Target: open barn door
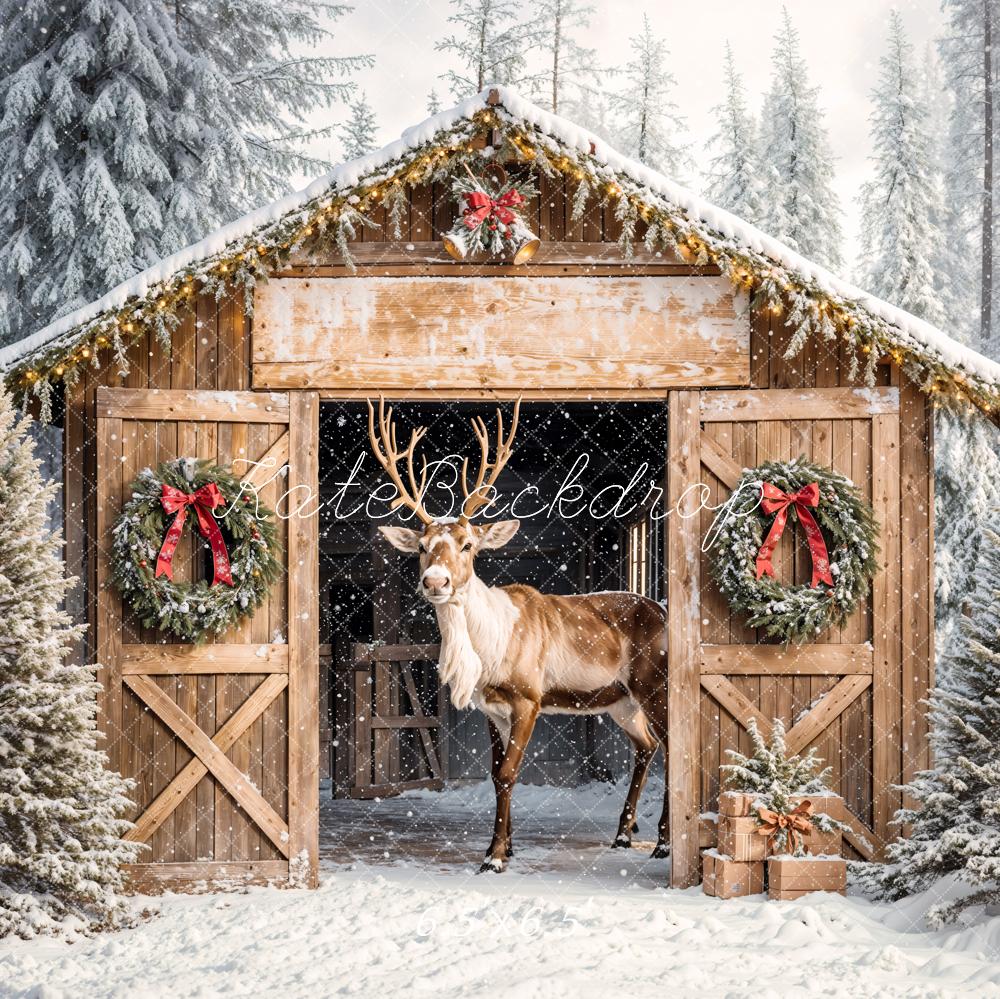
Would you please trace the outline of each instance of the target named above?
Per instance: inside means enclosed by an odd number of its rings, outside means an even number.
[[[133,837],[150,847],[132,874],[138,884],[225,879],[262,880],[285,878],[314,884],[318,857],[318,592],[316,527],[318,402],[316,394],[113,389],[97,390],[97,651],[103,690],[99,718],[113,766],[136,781]],[[181,644],[141,626],[123,603],[110,577],[111,530],[137,472],[167,460],[187,456],[210,459],[260,489],[261,502],[276,511],[286,571],[258,612],[217,639],[200,646]],[[196,579],[204,571],[193,529],[183,534],[174,559],[174,579]]]
[[[746,728],[752,718],[765,734],[776,716],[785,722],[791,753],[813,747],[833,770],[833,788],[846,799],[847,843],[865,859],[877,854],[890,832],[888,823],[901,801],[896,787],[908,765],[900,718],[914,716],[914,689],[901,689],[902,624],[899,388],[887,386],[873,389],[832,388],[670,393],[669,418],[667,565],[670,692],[669,760],[672,885],[686,886],[699,881],[699,814],[716,809],[719,769],[728,748],[747,749]],[[725,502],[744,469],[771,460],[791,460],[801,455],[850,477],[872,503],[878,524],[880,551],[870,599],[843,625],[800,647],[767,644],[734,613],[712,583],[702,545],[715,513],[708,508],[693,516],[700,489],[711,507]],[[809,551],[786,531],[774,561],[780,582],[808,580]]]

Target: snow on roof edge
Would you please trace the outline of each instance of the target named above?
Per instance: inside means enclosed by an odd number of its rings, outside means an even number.
[[[331,191],[353,187],[366,175],[432,140],[437,133],[452,128],[485,106],[492,91],[499,93],[499,104],[513,119],[525,121],[567,146],[590,155],[613,171],[622,173],[722,234],[802,275],[828,294],[855,302],[896,329],[916,345],[936,353],[943,363],[1000,386],[1000,364],[964,345],[933,325],[847,282],[738,217],[710,203],[651,168],[621,154],[602,139],[562,117],[542,109],[508,87],[495,84],[404,131],[401,138],[365,156],[343,163],[299,190],[247,214],[119,284],[97,300],[58,319],[20,341],[0,349],[0,371],[6,371],[21,360],[109,310],[120,308],[132,297],[145,295],[151,287],[167,280],[179,271],[223,251],[229,245]]]

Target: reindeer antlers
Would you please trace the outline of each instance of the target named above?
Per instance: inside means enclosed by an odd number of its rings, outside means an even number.
[[[504,438],[504,424],[501,409],[496,410],[498,425],[496,455],[494,462],[489,462],[489,434],[485,423],[480,416],[473,417],[470,421],[481,449],[480,465],[473,489],[469,491],[467,479],[468,458],[463,459],[462,470],[462,484],[464,499],[459,523],[466,524],[480,507],[487,505],[492,501],[486,493],[495,484],[500,473],[512,454],[512,444],[518,425],[521,397],[515,403],[513,418],[509,434]]]
[[[425,525],[433,523],[433,519],[423,507],[422,499],[427,479],[427,462],[423,457],[419,485],[414,472],[414,455],[416,446],[426,433],[426,427],[419,427],[412,431],[408,448],[403,453],[398,450],[392,406],[386,410],[384,397],[379,395],[378,436],[376,430],[375,411],[371,401],[367,400],[369,415],[369,439],[374,454],[396,488],[398,495],[391,505],[392,510],[406,505]],[[464,499],[458,523],[467,524],[476,511],[492,502],[489,493],[512,454],[512,445],[518,424],[521,399],[515,401],[512,423],[508,435],[504,437],[504,423],[501,411],[497,409],[498,424],[496,454],[493,463],[489,459],[490,444],[487,426],[481,417],[475,416],[470,421],[481,449],[480,465],[473,489],[468,488],[468,458],[463,459],[461,477]],[[409,489],[404,483],[397,464],[405,457]]]
[[[398,493],[397,498],[391,503],[391,510],[405,505],[426,525],[432,523],[432,519],[423,507],[422,498],[427,476],[427,462],[423,458],[420,483],[416,482],[413,463],[415,448],[426,432],[426,427],[420,427],[412,431],[409,445],[405,452],[398,452],[395,425],[392,420],[392,406],[386,413],[384,397],[380,395],[378,416],[379,438],[375,432],[375,412],[371,401],[367,400],[369,415],[369,439],[376,458],[388,474]],[[409,490],[404,484],[397,466],[399,461],[406,457]]]

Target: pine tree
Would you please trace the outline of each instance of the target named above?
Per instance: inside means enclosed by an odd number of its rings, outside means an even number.
[[[540,103],[557,113],[576,119],[578,110],[587,105],[591,96],[596,92],[600,76],[596,50],[582,46],[577,39],[576,33],[588,29],[595,7],[577,0],[536,0],[532,7],[536,17],[530,28],[530,46],[542,53],[543,69],[534,80]]]
[[[834,270],[841,265],[841,211],[833,187],[834,163],[818,100],[819,90],[808,83],[808,64],[801,54],[798,33],[792,24],[788,10],[783,8],[781,27],[776,35],[771,86],[765,98],[761,129],[766,211],[761,228],[805,256]]]
[[[376,148],[377,125],[374,113],[367,100],[366,94],[362,91],[349,105],[350,117],[340,126],[339,133],[343,144],[345,159],[350,160],[363,156]]]
[[[725,96],[723,101],[713,109],[717,122],[718,130],[709,141],[708,148],[716,151],[708,169],[706,196],[711,202],[756,225],[760,224],[763,215],[758,142],[758,125],[748,108],[742,78],[736,69],[731,47],[728,41],[725,48],[724,77]]]
[[[751,718],[748,730],[753,752],[747,755],[734,750],[726,751],[732,762],[720,766],[729,789],[759,795],[763,804],[772,809],[781,810],[787,809],[791,795],[829,793],[827,783],[832,772],[831,767],[823,768],[815,747],[811,747],[805,755],[788,755],[784,725],[780,719],[773,719],[771,735],[767,740],[760,732],[755,720]]]
[[[296,150],[316,133],[304,126],[309,113],[350,94],[350,83],[342,77],[370,59],[302,55],[298,48],[329,45],[328,15],[335,18],[347,9],[306,0],[173,0],[164,3],[22,0],[0,0],[0,269],[0,340],[13,340],[94,299],[115,284],[286,189],[288,173],[314,164]]]
[[[670,95],[677,82],[667,68],[669,56],[664,40],[654,36],[648,17],[644,14],[640,33],[630,38],[631,59],[621,72],[625,85],[610,96],[610,109],[617,119],[616,140],[622,151],[643,163],[663,172],[673,179],[681,180],[690,168],[690,160],[678,140],[685,127],[684,121]]]
[[[958,203],[968,220],[969,247],[975,254],[965,262],[967,278],[972,282],[978,301],[977,311],[978,348],[997,353],[995,291],[993,260],[996,240],[994,213],[996,174],[994,150],[997,138],[1000,73],[997,51],[1000,46],[1000,0],[943,0],[942,7],[948,19],[948,30],[941,43],[941,52],[949,84],[954,94],[952,141],[949,169],[952,175],[952,194],[961,199]]]
[[[440,99],[436,91],[433,87],[428,94],[426,107],[428,115],[431,116],[438,114],[441,110],[442,107]]]
[[[456,55],[462,71],[450,70],[440,78],[447,82],[455,99],[461,99],[482,91],[488,83],[515,84],[525,82],[526,57],[528,29],[518,21],[518,0],[450,0],[455,10],[447,21],[456,26],[457,32],[436,43],[435,50]]]
[[[906,38],[901,15],[895,10],[890,12],[888,49],[880,61],[880,80],[873,94],[872,134],[874,177],[863,185],[860,198],[862,223],[861,284],[870,292],[941,328],[946,323],[945,310],[935,285],[935,260],[940,259],[940,185],[936,176],[932,140],[927,130],[929,113],[919,90],[910,43]]]
[[[931,695],[930,714],[932,746],[936,762],[935,769],[919,773],[905,789],[917,806],[900,810],[895,820],[910,827],[908,836],[887,846],[887,865],[857,865],[862,885],[882,898],[897,899],[930,888],[944,874],[953,873],[976,888],[967,897],[934,905],[927,914],[932,923],[939,924],[952,919],[971,906],[1000,902],[1000,535],[988,528],[976,570],[977,585],[969,616],[963,624],[964,640],[950,671],[948,684],[938,686]]]
[[[85,629],[74,627],[60,604],[71,582],[64,579],[60,557],[61,539],[46,528],[46,508],[56,492],[55,484],[43,486],[28,430],[30,418],[17,419],[7,394],[0,395],[0,607],[0,825],[0,937],[11,933],[26,936],[54,930],[60,920],[72,915],[93,927],[112,924],[123,915],[115,894],[121,890],[120,864],[136,860],[138,846],[119,839],[130,825],[120,817],[128,807],[128,782],[105,768],[106,754],[96,748],[95,710],[98,688],[92,668],[65,663],[71,644]]]
[[[832,771],[830,767],[823,768],[815,747],[811,747],[805,755],[788,755],[785,726],[780,719],[773,719],[770,739],[765,739],[758,729],[755,719],[751,719],[748,728],[753,753],[747,755],[735,750],[726,750],[731,762],[720,767],[728,789],[755,795],[755,807],[763,807],[787,815],[795,806],[792,796],[830,794],[828,784]],[[840,821],[824,813],[817,813],[812,818],[814,826],[820,831],[829,832],[842,827]],[[787,833],[783,830],[775,836],[775,845],[780,852],[787,844]]]
[[[989,521],[992,511],[1000,506],[1000,462],[998,433],[993,425],[979,414],[961,415],[941,406],[937,412],[935,424],[935,603],[939,678],[945,678],[955,661],[950,657],[960,633],[959,625],[967,599],[973,591],[985,523]]]

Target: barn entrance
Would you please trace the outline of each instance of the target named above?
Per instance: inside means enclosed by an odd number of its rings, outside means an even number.
[[[397,857],[419,852],[421,825],[445,829],[444,839],[477,855],[488,841],[493,809],[489,738],[485,716],[474,710],[456,711],[437,679],[438,632],[433,610],[416,594],[416,559],[396,553],[377,531],[378,525],[407,523],[405,516],[388,508],[394,492],[369,449],[365,402],[323,402],[320,419],[321,737],[322,837],[342,858],[346,842],[356,859],[380,859],[387,829]],[[625,589],[662,600],[664,475],[667,434],[666,404],[646,402],[524,402],[512,458],[497,484],[500,519],[518,517],[522,527],[507,547],[478,556],[476,571],[487,584],[528,583],[547,593],[577,593]],[[542,850],[545,838],[606,846],[611,842],[631,767],[630,743],[606,716],[545,716],[539,721],[521,774],[521,798],[537,816],[537,829],[521,824],[517,835]],[[494,420],[494,403],[411,402],[396,404],[394,413],[401,440],[416,426],[428,427],[420,446],[430,465],[426,505],[435,516],[455,515],[462,495],[456,481],[464,456],[475,467],[479,449],[468,421],[473,414]],[[655,762],[645,799],[655,814],[645,832],[653,836],[662,801],[662,765]],[[573,828],[561,828],[551,813],[554,807]]]

